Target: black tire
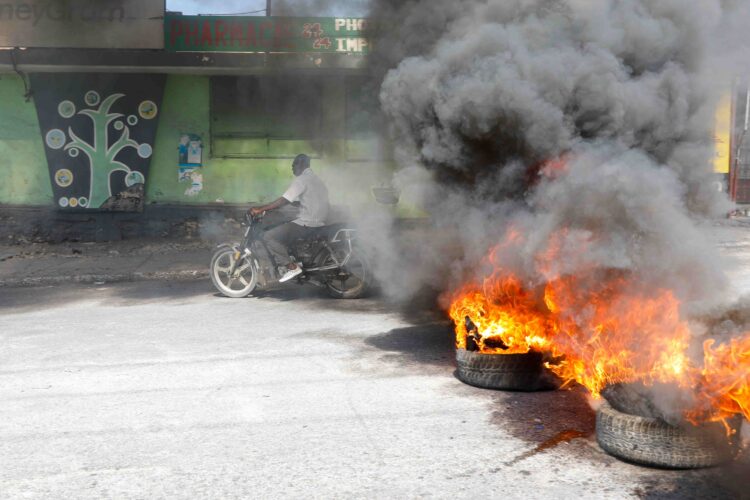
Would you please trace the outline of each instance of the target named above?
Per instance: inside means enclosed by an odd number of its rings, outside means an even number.
[[[739,450],[738,431],[733,438],[727,437],[726,431],[722,423],[712,423],[697,427],[688,424],[682,427],[672,426],[659,419],[626,414],[614,409],[607,402],[603,402],[597,413],[596,424],[597,441],[603,450],[616,457],[632,463],[670,469],[689,469],[711,467],[730,461],[736,456]]]
[[[552,390],[559,387],[559,380],[544,367],[542,354],[537,352],[531,352],[523,354],[484,354],[463,349],[456,349],[457,377],[467,384],[482,388],[513,391],[530,391]]]
[[[351,257],[347,265],[340,272],[333,272],[326,276],[326,287],[327,291],[331,297],[339,299],[357,299],[363,297],[368,291],[370,280],[370,267],[369,262],[364,252],[355,247],[352,251]],[[325,266],[333,264],[334,262],[329,253],[325,250],[323,254],[318,260],[320,266]]]

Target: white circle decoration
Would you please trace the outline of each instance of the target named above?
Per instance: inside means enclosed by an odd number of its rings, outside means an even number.
[[[121,121],[116,121],[114,124],[114,126],[115,130],[119,130],[117,131],[123,130],[124,126],[124,123]]]
[[[69,100],[63,100],[58,106],[58,112],[62,118],[71,118],[75,114],[76,110],[75,104]]]
[[[85,197],[81,197],[78,199],[78,203],[80,207],[87,207],[88,205],[88,199]]]
[[[92,90],[93,91],[88,91],[85,95],[84,100],[87,105],[91,106],[95,106],[99,104],[100,100],[100,96],[97,92]]]
[[[60,207],[64,208],[68,207],[69,203],[69,199],[64,197],[62,198],[60,198],[58,202]]]
[[[145,143],[139,145],[137,150],[140,157],[145,159],[151,157],[153,153],[153,149],[152,148],[149,144]]]
[[[66,135],[62,130],[58,129],[52,129],[46,134],[45,141],[48,147],[55,150],[60,149],[65,146],[66,140]]]
[[[73,173],[68,169],[64,168],[56,171],[55,176],[55,181],[58,186],[63,187],[69,187],[73,182],[74,178]]]
[[[125,178],[125,182],[128,187],[131,187],[137,184],[145,184],[145,178],[141,172],[135,171],[130,171]]]
[[[129,115],[127,118],[127,123],[132,126],[135,126],[138,122],[138,118],[134,115]]]
[[[158,107],[152,100],[146,100],[141,102],[138,108],[138,112],[141,118],[148,120],[153,119],[158,113]]]
[[[71,148],[68,152],[69,156],[76,158],[79,154],[79,149],[77,148]]]

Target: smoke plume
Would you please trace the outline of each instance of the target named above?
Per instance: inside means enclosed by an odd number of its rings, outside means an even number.
[[[477,268],[477,259],[510,224],[527,236],[515,271],[539,282],[592,266],[626,270],[651,283],[674,290],[689,312],[702,312],[726,300],[727,281],[704,228],[705,220],[725,214],[730,208],[725,195],[715,189],[712,167],[715,103],[731,86],[729,61],[741,51],[722,48],[718,40],[741,40],[732,30],[745,25],[736,18],[749,10],[738,2],[702,0],[689,4],[675,0],[562,0],[410,1],[380,0],[373,4],[375,47],[373,71],[382,76],[381,105],[390,123],[398,163],[407,170],[396,177],[406,191],[414,192],[437,221],[456,230],[465,252],[463,260],[446,263],[454,279],[465,279],[465,270]],[[551,236],[565,229],[564,250],[554,268],[538,269],[538,256],[548,250]],[[403,178],[421,179],[414,185],[404,184]],[[425,270],[428,282],[435,274]]]

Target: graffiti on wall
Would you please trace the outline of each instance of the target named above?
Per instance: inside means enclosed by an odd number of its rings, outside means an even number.
[[[66,75],[32,75],[32,86],[49,168],[53,191],[57,206],[62,210],[142,211],[145,184],[153,151],[159,112],[165,79],[163,75]]]

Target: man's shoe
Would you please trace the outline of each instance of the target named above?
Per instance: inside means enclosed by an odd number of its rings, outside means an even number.
[[[291,280],[296,277],[303,273],[302,267],[298,265],[295,269],[288,270],[279,280],[280,283],[284,283]]]

